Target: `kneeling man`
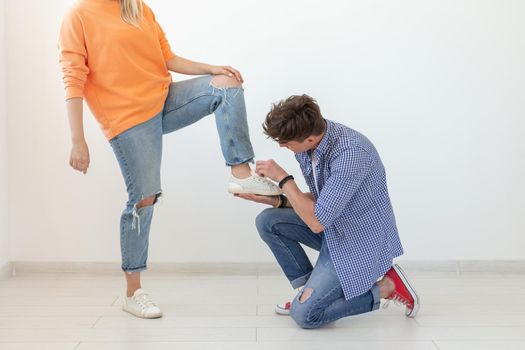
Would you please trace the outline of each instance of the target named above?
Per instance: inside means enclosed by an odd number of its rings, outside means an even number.
[[[300,289],[293,301],[277,305],[276,312],[280,314],[289,314],[302,328],[316,328],[344,317],[369,312],[379,308],[381,298],[393,300],[404,305],[406,317],[415,317],[419,308],[418,296],[400,267],[392,261],[403,253],[387,188],[385,170],[375,147],[365,136],[346,126],[324,118],[316,101],[307,95],[291,97],[274,105],[263,123],[265,134],[294,153],[311,192],[303,193],[294,182],[294,177],[272,160],[256,162],[256,173],[278,183],[284,194],[279,196],[261,196],[250,194],[237,194],[242,198],[274,206],[265,210],[257,216],[256,225],[261,237],[271,250],[294,289]],[[320,252],[314,267],[303,249],[302,244]]]

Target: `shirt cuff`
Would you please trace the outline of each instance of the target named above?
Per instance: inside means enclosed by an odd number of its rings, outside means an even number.
[[[329,227],[332,223],[331,213],[327,210],[323,208],[318,204],[320,203],[316,203],[314,209],[314,215],[318,221],[322,224],[325,229]]]

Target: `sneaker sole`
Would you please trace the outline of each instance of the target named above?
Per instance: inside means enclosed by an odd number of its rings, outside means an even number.
[[[275,313],[278,315],[284,316],[288,316],[290,315],[290,311],[286,309],[279,307],[279,305],[276,305],[275,309]]]
[[[161,318],[163,315],[161,311],[161,313],[148,316],[143,315],[140,313],[134,312],[134,310],[123,305],[122,310],[131,314],[137,317],[145,319],[152,319]]]
[[[252,191],[248,191],[240,189],[233,189],[229,188],[228,191],[229,193],[234,194],[252,194],[268,196],[277,196],[283,193],[281,191],[276,193],[277,192],[267,191],[258,191],[256,192]]]
[[[396,272],[399,276],[407,289],[413,298],[414,300],[414,306],[413,308],[406,316],[410,318],[414,318],[417,314],[419,310],[420,304],[420,299],[414,288],[409,282],[404,272],[399,265],[393,263],[393,267]]]

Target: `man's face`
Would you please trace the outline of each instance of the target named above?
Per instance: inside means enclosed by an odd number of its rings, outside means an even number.
[[[279,146],[281,147],[285,147],[294,152],[295,153],[301,153],[307,151],[311,149],[316,145],[315,142],[316,141],[313,137],[309,137],[303,141],[293,141],[279,142]]]

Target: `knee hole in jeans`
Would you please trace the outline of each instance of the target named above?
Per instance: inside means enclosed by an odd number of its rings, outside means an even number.
[[[312,288],[305,288],[301,293],[298,299],[299,302],[302,303],[306,302],[311,296],[314,291]]]
[[[131,226],[132,230],[137,229],[139,236],[141,232],[140,213],[140,209],[153,206],[158,200],[158,199],[161,195],[161,192],[160,192],[156,194],[143,199],[139,202],[134,205],[133,210],[131,214],[133,218]]]
[[[227,76],[225,75],[218,75],[214,76],[211,82],[212,86],[216,88],[235,88],[242,87],[242,83],[237,80],[236,78]]]
[[[143,199],[139,202],[136,205],[136,209],[139,209],[147,206],[151,206],[157,203],[158,199],[161,195],[161,193],[158,193],[156,194]]]

